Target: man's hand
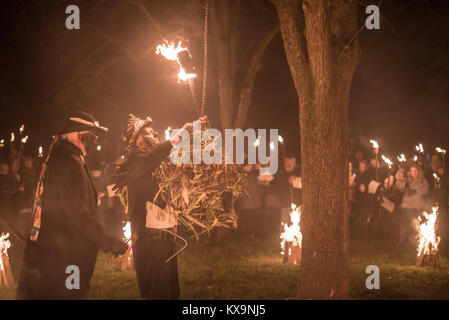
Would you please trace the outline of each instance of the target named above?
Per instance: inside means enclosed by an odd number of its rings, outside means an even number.
[[[116,241],[113,245],[111,249],[111,251],[116,257],[124,254],[128,249],[129,248],[126,242],[124,241]]]
[[[193,123],[185,123],[182,128],[181,130],[185,130],[190,133],[193,131]],[[179,135],[175,135],[170,141],[173,146],[177,145],[181,140],[181,136]],[[199,120],[202,126],[207,123],[208,116],[204,116],[197,120],[198,122]]]

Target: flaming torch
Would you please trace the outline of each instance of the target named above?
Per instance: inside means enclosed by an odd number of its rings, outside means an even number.
[[[121,256],[115,258],[114,265],[115,269],[122,271],[126,271],[131,270],[134,268],[133,254],[132,249],[132,236],[130,222],[127,222],[125,226],[122,228],[123,232],[123,236],[124,240],[128,243],[129,247],[127,251]]]
[[[178,79],[178,83],[182,81],[188,83],[192,96],[195,107],[199,115],[199,106],[195,92],[195,87],[194,78],[196,77],[190,55],[187,48],[182,46],[182,42],[180,40],[175,48],[175,43],[169,43],[164,39],[164,43],[157,46],[155,53],[162,56],[171,61],[175,61],[178,65],[179,69],[177,77]]]
[[[397,157],[397,158],[399,162],[404,162],[404,164],[407,160],[404,154],[399,154],[401,155]]]
[[[372,145],[375,153],[376,159],[376,166],[375,170],[376,180],[379,180],[378,173],[378,161],[379,145],[377,141],[375,140],[370,140],[370,142]]]
[[[301,209],[292,203],[291,208],[290,216],[291,226],[283,222],[284,232],[280,235],[281,241],[281,253],[284,257],[284,263],[300,264],[301,258],[301,252],[302,236],[299,225],[300,221]]]
[[[416,266],[427,266],[440,267],[440,257],[438,253],[438,245],[440,241],[440,237],[436,237],[435,227],[438,214],[438,207],[432,207],[432,213],[424,212],[423,213],[424,220],[418,217],[420,223],[418,231],[419,231],[418,238],[419,236],[418,252],[416,260]]]
[[[1,233],[3,234],[0,237],[0,286],[4,285],[7,286],[12,285],[14,284],[14,280],[12,272],[10,265],[8,253],[8,249],[12,246],[9,240],[9,233],[5,234]]]
[[[419,144],[415,146],[415,150],[419,153],[424,154],[424,151],[422,143],[419,143]]]

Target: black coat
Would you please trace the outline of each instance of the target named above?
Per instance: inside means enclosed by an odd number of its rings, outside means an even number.
[[[18,287],[17,298],[22,299],[69,299],[84,298],[88,290],[89,282],[94,270],[98,250],[110,251],[113,245],[117,240],[107,235],[96,219],[97,205],[97,194],[86,166],[80,149],[64,139],[55,149],[48,163],[42,203],[42,212],[41,227],[37,241],[28,240],[25,251],[21,275]],[[80,290],[67,290],[66,285],[66,280],[69,275],[65,273],[68,265],[78,266],[80,273]]]
[[[146,214],[146,201],[153,202],[155,195],[159,191],[159,187],[153,173],[159,166],[164,159],[169,155],[172,147],[170,141],[165,141],[157,146],[150,152],[145,152],[135,148],[128,156],[128,189],[129,207],[128,211],[133,231],[139,235],[145,234]],[[165,208],[165,204],[159,196],[155,204],[161,208]]]

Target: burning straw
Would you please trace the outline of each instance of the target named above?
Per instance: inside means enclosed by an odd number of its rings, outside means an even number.
[[[416,261],[416,266],[429,266],[440,267],[440,257],[438,251],[438,245],[440,241],[440,237],[436,237],[436,223],[438,215],[438,207],[432,207],[432,213],[424,212],[423,215],[424,219],[418,218],[420,222],[419,229],[419,240],[418,251]]]
[[[215,227],[235,228],[237,225],[237,219],[235,214],[232,209],[232,204],[244,190],[244,174],[239,165],[219,164],[173,164],[170,159],[166,159],[157,170],[155,174],[160,186],[160,189],[156,196],[162,198],[168,205],[174,214],[178,222],[191,230],[196,237],[205,232],[209,232]],[[202,150],[208,144],[214,141],[202,142]]]
[[[283,223],[284,231],[280,236],[281,240],[281,253],[284,257],[284,262],[287,263],[299,264],[301,260],[301,254],[302,234],[300,230],[300,223],[301,209],[292,203],[291,208],[290,216],[291,224]]]

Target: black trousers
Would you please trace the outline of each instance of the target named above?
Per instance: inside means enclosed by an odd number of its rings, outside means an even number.
[[[160,300],[177,300],[180,296],[180,292],[178,274],[177,257],[172,258],[169,262],[164,262],[176,252],[176,246],[174,236],[162,230],[147,228],[143,234],[139,235],[133,248],[133,254],[137,279],[141,296],[143,299]]]

